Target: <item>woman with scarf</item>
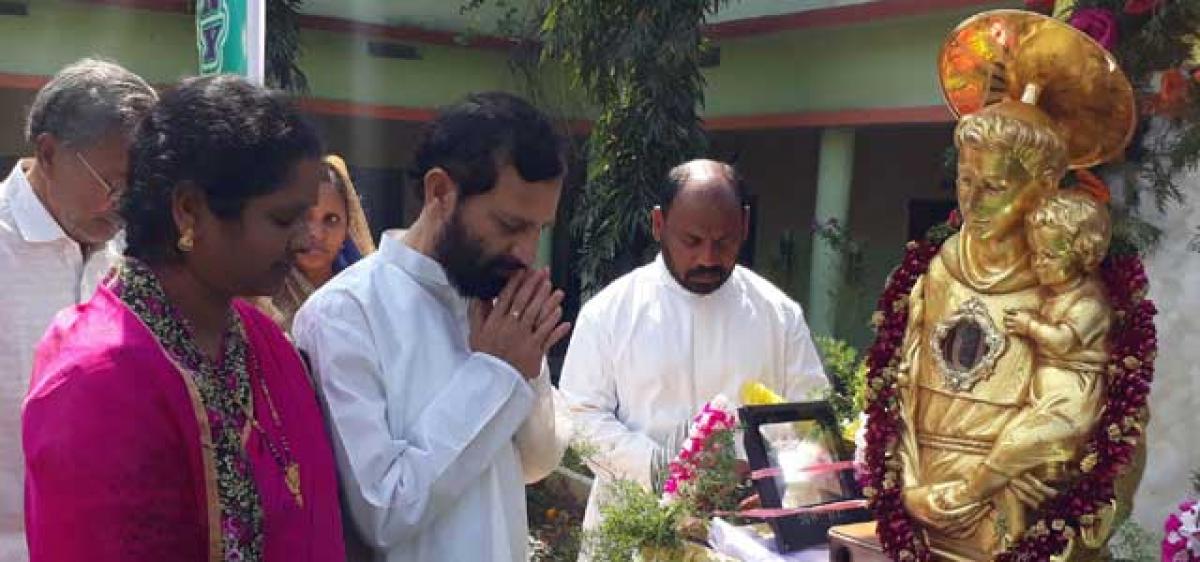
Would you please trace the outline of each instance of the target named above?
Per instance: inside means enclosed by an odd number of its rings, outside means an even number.
[[[290,332],[293,316],[314,291],[339,272],[374,251],[375,247],[364,211],[343,159],[335,155],[329,155],[324,158],[325,175],[320,185],[317,204],[307,212],[306,223],[313,242],[309,249],[296,257],[295,267],[289,272],[281,290],[272,297],[258,300],[258,305],[286,332]]]

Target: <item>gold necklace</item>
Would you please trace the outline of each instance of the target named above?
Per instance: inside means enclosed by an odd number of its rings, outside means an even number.
[[[249,404],[242,404],[249,425],[244,428],[242,439],[244,449],[249,438],[249,428],[252,427],[258,431],[263,441],[267,446],[276,463],[284,472],[285,483],[295,502],[298,507],[303,508],[303,498],[300,475],[300,467],[292,455],[281,420],[263,376],[258,366],[257,359],[253,358],[255,371],[247,374],[253,378],[256,372],[264,396],[267,402],[275,426],[279,433],[281,445],[283,449],[282,453],[269,438],[265,430],[255,418],[253,407],[253,397],[251,393]],[[251,350],[246,349],[248,356]]]

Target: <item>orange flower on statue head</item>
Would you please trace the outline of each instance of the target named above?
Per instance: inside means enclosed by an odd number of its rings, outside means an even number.
[[[1188,90],[1187,80],[1179,70],[1171,69],[1161,73],[1159,85],[1159,91],[1154,101],[1154,105],[1158,113],[1170,116],[1176,116],[1181,112],[1187,100]]]
[[[1074,188],[1088,194],[1103,204],[1108,204],[1111,199],[1111,193],[1105,182],[1088,170],[1081,169],[1073,171],[1077,182]]]

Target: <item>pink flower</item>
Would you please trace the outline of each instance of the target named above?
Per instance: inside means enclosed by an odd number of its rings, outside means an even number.
[[[1148,13],[1158,7],[1162,2],[1162,0],[1127,0],[1124,7],[1123,11],[1128,14],[1133,15],[1143,15]]]
[[[1091,37],[1105,49],[1111,51],[1116,45],[1118,41],[1119,31],[1115,14],[1112,11],[1100,8],[1088,8],[1075,11],[1069,20],[1070,24]]]
[[[1195,499],[1179,504],[1179,512],[1170,514],[1164,525],[1164,539],[1162,545],[1162,560],[1172,562],[1193,562],[1200,561],[1200,504]]]

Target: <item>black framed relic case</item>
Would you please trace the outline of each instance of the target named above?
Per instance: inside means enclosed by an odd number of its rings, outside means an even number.
[[[838,525],[868,521],[872,518],[865,506],[844,507],[846,501],[863,499],[850,462],[851,455],[842,439],[833,409],[828,401],[817,401],[741,407],[738,414],[745,425],[744,444],[763,510],[774,514],[765,518],[774,532],[777,550],[786,553],[825,543],[829,528]],[[832,507],[836,504],[841,507],[821,512],[821,506]]]

